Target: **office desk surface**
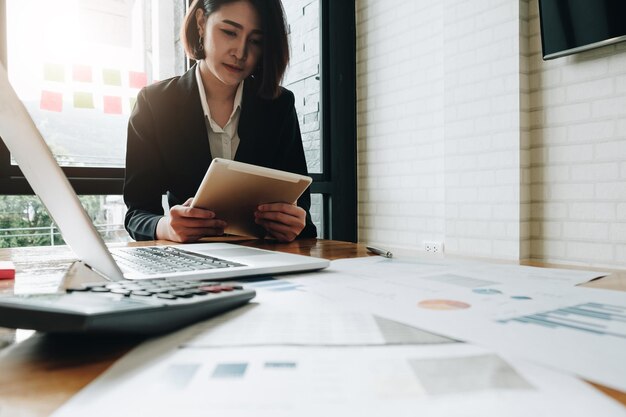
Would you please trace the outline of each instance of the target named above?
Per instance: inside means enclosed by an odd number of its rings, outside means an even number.
[[[0,328],[0,417],[31,417],[48,416],[82,388],[103,372],[116,360],[144,339],[139,338],[85,337],[53,336],[25,331]],[[67,266],[74,260],[72,252],[65,246],[49,247],[0,249],[0,260],[11,260],[16,264],[17,276],[16,281],[0,281],[0,293],[11,293],[16,289],[22,292],[36,292],[44,289],[53,290],[59,282]],[[235,239],[239,244],[330,259],[369,256],[364,245],[336,241],[308,239],[285,244],[268,243],[264,241]],[[610,271],[612,275],[583,285],[593,287],[626,291],[626,271]],[[626,405],[626,393],[591,384],[603,392]],[[563,265],[552,265],[535,262],[524,262],[525,265],[563,267]]]

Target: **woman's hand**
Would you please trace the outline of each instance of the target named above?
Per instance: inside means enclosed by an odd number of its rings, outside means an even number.
[[[158,223],[157,228],[157,239],[164,239],[183,243],[196,241],[203,237],[210,236],[217,236],[222,235],[227,224],[223,221],[215,218],[215,213],[209,210],[198,208],[190,208],[191,198],[182,205],[173,206],[170,210],[170,216],[161,218]]]
[[[265,228],[269,236],[273,237],[283,242],[291,242],[297,237],[304,228],[306,223],[306,214],[305,210],[293,204],[281,203],[271,203],[259,205],[255,214],[255,222]]]

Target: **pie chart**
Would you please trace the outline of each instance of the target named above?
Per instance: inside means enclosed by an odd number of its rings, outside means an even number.
[[[421,308],[433,310],[457,310],[470,308],[472,306],[470,304],[463,302],[454,300],[440,299],[431,299],[427,300],[419,301],[418,306]]]

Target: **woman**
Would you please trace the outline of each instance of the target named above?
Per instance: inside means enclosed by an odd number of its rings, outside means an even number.
[[[180,242],[192,242],[206,236],[221,235],[227,225],[211,211],[188,206],[213,157],[221,157],[306,175],[307,171],[302,142],[292,93],[279,85],[289,60],[288,44],[281,0],[194,0],[183,22],[181,37],[187,55],[197,63],[183,75],[148,86],[139,92],[136,105],[129,120],[124,197],[128,210],[125,221],[126,230],[136,240],[165,239]],[[316,237],[316,230],[309,213],[310,195],[308,189],[295,205],[283,203],[261,204],[255,213],[255,221],[266,229],[268,236],[284,242],[291,241],[297,237]],[[161,197],[167,193],[170,209],[169,216],[164,216]]]

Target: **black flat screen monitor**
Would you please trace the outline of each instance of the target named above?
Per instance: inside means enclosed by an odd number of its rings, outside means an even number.
[[[539,0],[539,12],[540,18],[543,59],[547,60],[572,54],[626,40],[626,0]]]

